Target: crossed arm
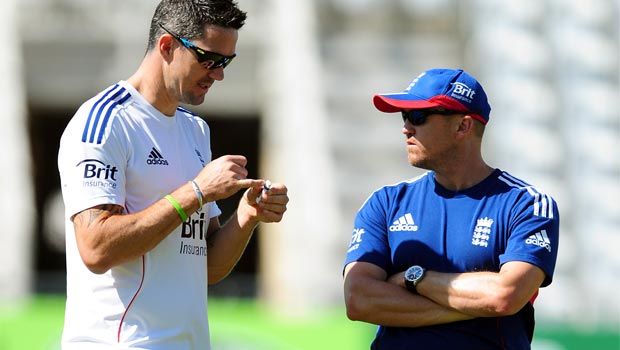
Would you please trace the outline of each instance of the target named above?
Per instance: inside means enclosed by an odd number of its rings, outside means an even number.
[[[354,262],[346,265],[344,279],[344,290],[347,315],[350,319],[386,326],[407,327],[417,327],[441,324],[481,317],[507,316],[516,313],[527,303],[543,282],[545,275],[541,269],[527,262],[513,261],[504,264],[498,272],[444,273],[428,271],[417,287],[420,296],[409,292],[404,285],[404,271],[388,277],[383,269],[373,264],[362,262]]]

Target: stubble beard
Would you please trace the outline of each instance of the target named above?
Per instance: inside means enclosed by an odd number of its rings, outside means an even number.
[[[426,150],[423,152],[408,152],[408,160],[410,165],[414,167],[427,170],[438,171],[445,168],[446,165],[449,164],[454,157],[455,151],[454,147],[448,147],[442,151],[437,154],[431,156]]]
[[[182,93],[182,98],[180,102],[184,104],[195,105],[199,105],[203,103],[205,99],[206,94],[195,94],[190,91],[185,91],[187,92]]]

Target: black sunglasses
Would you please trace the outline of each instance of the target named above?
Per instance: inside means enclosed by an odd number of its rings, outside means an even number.
[[[409,121],[412,125],[417,126],[423,125],[428,117],[429,116],[435,114],[443,115],[445,116],[459,114],[467,114],[471,112],[465,111],[461,111],[430,109],[423,109],[421,110],[401,110],[402,117],[404,122]]]
[[[235,53],[231,56],[226,56],[213,52],[208,51],[201,48],[196,45],[187,39],[183,38],[171,31],[166,28],[160,23],[159,26],[181,43],[187,48],[192,50],[195,52],[198,62],[202,64],[206,69],[226,68],[231,62],[236,55]]]

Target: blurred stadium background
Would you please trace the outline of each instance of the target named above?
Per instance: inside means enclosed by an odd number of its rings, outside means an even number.
[[[538,326],[533,349],[620,349],[620,200],[620,111],[614,104],[620,102],[620,5],[618,0],[391,0],[238,0],[250,16],[239,37],[238,57],[201,106],[191,107],[212,125],[214,156],[235,153],[248,155],[250,175],[288,184],[292,201],[283,224],[261,226],[236,270],[226,281],[210,288],[211,322],[215,349],[366,349],[375,327],[347,321],[342,307],[341,268],[355,213],[367,195],[380,186],[420,174],[407,165],[399,122],[378,113],[370,103],[373,93],[401,91],[416,74],[431,67],[462,67],[481,79],[493,107],[484,152],[488,161],[546,190],[557,199],[562,215],[560,253],[553,285],[542,290],[536,304]],[[63,212],[56,161],[59,135],[79,104],[105,87],[134,73],[144,53],[149,22],[157,0],[3,0],[0,4],[0,22],[5,42],[1,62],[0,98],[5,109],[0,118],[1,171],[0,250],[0,349],[59,349],[65,287]],[[237,197],[220,203],[226,217],[233,210]]]

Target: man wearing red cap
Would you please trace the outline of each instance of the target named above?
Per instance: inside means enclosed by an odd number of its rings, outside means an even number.
[[[378,111],[402,114],[409,164],[429,171],[419,177],[378,189],[367,199],[357,214],[344,268],[344,290],[347,315],[351,319],[380,325],[370,349],[458,349],[462,350],[509,349],[530,349],[534,328],[533,302],[540,288],[551,284],[556,261],[559,236],[559,211],[553,198],[522,180],[486,164],[481,153],[482,138],[491,111],[485,91],[476,79],[461,69],[431,69],[417,76],[402,93],[374,95],[373,102]]]

